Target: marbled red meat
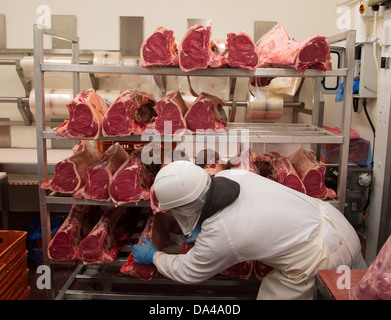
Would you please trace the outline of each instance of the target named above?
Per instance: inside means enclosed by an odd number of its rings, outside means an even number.
[[[118,136],[141,135],[144,131],[146,127],[155,121],[156,113],[153,108],[156,103],[153,94],[134,90],[126,90],[114,101],[106,112],[103,118],[102,134],[106,137],[111,136],[113,137]]]
[[[192,104],[189,108],[185,116],[186,124],[188,129],[193,132],[200,130],[207,131],[204,133],[213,132],[224,132],[227,121],[227,117],[223,107],[225,105],[225,101],[221,99],[216,96],[203,92],[197,98]]]
[[[150,214],[148,218],[143,231],[140,235],[139,239],[138,244],[143,246],[143,242],[140,239],[142,237],[149,239],[154,245],[158,251],[162,250],[166,243],[168,239],[169,235],[168,230],[165,226],[165,222],[164,213],[159,213],[155,214]],[[133,257],[133,253],[131,253],[125,265],[121,267],[120,272],[123,274],[128,274],[132,276],[137,277],[143,280],[151,280],[157,276],[158,274],[157,268],[153,264],[149,265],[135,263]]]
[[[182,71],[187,72],[200,69],[204,69],[209,67],[214,68],[222,67],[223,56],[216,50],[211,50],[216,44],[210,39],[211,33],[211,26],[204,26],[197,24],[188,29],[181,41],[178,52],[179,61],[179,65]]]
[[[335,198],[336,196],[335,192],[331,189],[327,188],[325,184],[325,179],[326,167],[317,160],[315,155],[313,151],[309,149],[305,148],[299,148],[296,152],[289,156],[289,159],[302,181],[305,187],[306,194],[313,197],[321,199],[331,198]]]
[[[141,65],[146,68],[150,67],[159,66],[178,66],[178,58],[177,54],[178,50],[178,45],[176,44],[174,35],[172,30],[169,30],[163,27],[159,27],[146,39],[143,42],[140,49],[140,55]]]
[[[56,128],[56,135],[84,139],[97,139],[101,133],[102,119],[108,108],[107,103],[97,94],[93,88],[91,88],[81,92],[72,99],[67,105],[69,113],[69,120],[65,120],[63,124]]]
[[[226,47],[227,51],[227,57],[228,65],[232,67],[239,67],[247,69],[252,71],[258,68],[259,60],[259,54],[258,49],[254,42],[249,35],[244,32],[238,33],[231,33],[227,34],[227,43]]]
[[[74,146],[72,156],[60,162],[55,165],[55,173],[53,179],[52,179],[41,184],[41,189],[56,191],[62,193],[74,193],[83,187],[86,181],[86,169],[94,165],[100,161],[102,156],[99,152],[92,147],[88,141],[83,140]]]
[[[160,134],[165,135],[170,135],[174,134],[179,135],[185,133],[186,127],[186,122],[184,118],[187,111],[186,105],[179,91],[177,90],[169,94],[157,103],[158,104],[154,107],[157,114],[156,123],[155,121],[154,127]]]
[[[79,246],[79,259],[83,261],[83,264],[92,264],[113,263],[122,247],[130,238],[136,227],[138,219],[138,214],[141,208],[118,207],[119,208],[111,208],[104,213],[91,231],[81,242]]]
[[[298,174],[294,168],[288,157],[282,153],[277,151],[271,151],[261,155],[256,158],[254,165],[260,175],[284,185],[302,193],[306,194],[306,189]]]
[[[82,198],[100,201],[110,201],[111,199],[108,190],[110,180],[118,169],[129,157],[128,153],[127,153],[118,142],[109,147],[105,152],[101,160],[95,165],[86,169],[86,182],[83,188],[73,194],[74,198]]]
[[[57,261],[79,260],[78,252],[79,246],[82,241],[90,232],[99,220],[103,213],[102,208],[95,206],[73,205],[67,217],[48,245],[48,255],[50,259]]]

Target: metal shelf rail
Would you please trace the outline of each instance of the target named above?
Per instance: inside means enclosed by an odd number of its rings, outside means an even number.
[[[340,144],[340,156],[338,186],[338,199],[331,202],[343,212],[345,203],[351,118],[351,107],[352,103],[355,36],[354,30],[344,32],[329,38],[330,44],[345,42],[346,52],[343,68],[325,72],[309,69],[303,73],[294,70],[267,68],[260,68],[254,71],[237,68],[205,69],[186,73],[177,68],[154,68],[146,69],[139,66],[130,67],[124,66],[102,66],[84,65],[79,63],[79,39],[51,29],[43,29],[34,24],[34,76],[36,95],[36,124],[38,173],[39,185],[48,179],[46,139],[65,139],[55,135],[55,131],[46,129],[44,85],[44,72],[71,72],[73,76],[73,95],[79,94],[79,73],[93,73],[151,75],[158,77],[169,76],[231,77],[232,83],[236,83],[236,77],[303,77],[315,79],[312,115],[312,124],[283,124],[267,123],[262,124],[229,122],[226,128],[228,132],[232,130],[238,130],[249,142],[260,143],[310,143],[315,146],[324,143]],[[343,119],[342,120],[341,135],[335,135],[322,128],[322,116],[320,108],[321,82],[324,77],[341,77],[344,81]],[[40,212],[42,228],[42,243],[44,264],[49,265],[55,263],[48,258],[47,250],[50,239],[50,213],[48,209],[48,204],[95,204],[106,205],[100,202],[85,200],[79,200],[64,196],[52,194],[48,195],[46,191],[40,189]],[[44,64],[43,39],[44,35],[56,37],[71,41],[72,45],[72,59],[71,64]],[[100,136],[99,140],[145,141],[142,136],[134,136],[109,138]],[[73,280],[69,279],[68,285],[74,281],[85,267],[79,266]],[[149,206],[149,201],[143,202],[133,205],[144,206]],[[92,293],[85,296],[91,298],[98,298]],[[130,282],[129,278],[122,277],[123,281]],[[107,292],[100,297],[108,297]],[[214,134],[220,139],[222,135]],[[78,296],[74,291],[72,297]],[[229,134],[224,135],[229,139]]]

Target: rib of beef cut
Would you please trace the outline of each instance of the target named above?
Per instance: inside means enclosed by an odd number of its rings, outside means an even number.
[[[55,191],[63,193],[73,193],[83,187],[86,181],[86,173],[85,175],[86,168],[91,167],[101,160],[102,155],[90,145],[89,141],[83,140],[74,146],[72,156],[60,162],[55,165],[55,173],[53,179],[52,179],[41,184],[41,189]]]
[[[102,120],[103,116],[107,110],[108,106],[104,99],[97,94],[93,88],[91,88],[81,92],[72,99],[67,105],[69,113],[69,120],[65,120],[63,124],[56,128],[56,135],[61,136],[78,138],[83,139],[97,139],[101,132]]]
[[[187,72],[199,69],[204,69],[209,67],[214,68],[221,67],[222,63],[223,57],[216,49],[215,42],[211,41],[210,37],[211,35],[211,26],[204,26],[197,24],[188,29],[181,41],[178,51],[179,65],[182,71]]]
[[[106,112],[103,118],[102,134],[106,137],[109,136],[127,136],[132,134],[137,135],[141,135],[146,127],[155,121],[156,113],[153,108],[156,103],[153,94],[145,92],[130,90],[126,90],[114,101]]]
[[[324,71],[331,70],[331,62],[330,49],[327,37],[318,35],[314,35],[303,41],[298,41],[290,39],[285,29],[282,25],[277,25],[262,36],[257,43],[260,58],[259,67],[264,68],[282,68],[295,69],[303,72],[309,68],[316,69]]]
[[[140,208],[119,207],[117,208],[112,208],[106,211],[90,232],[81,242],[79,246],[79,259],[83,261],[84,264],[93,264],[112,263],[114,261],[125,242],[129,240],[137,224]]]
[[[66,219],[61,226],[48,245],[48,255],[50,259],[58,261],[78,260],[79,258],[78,253],[79,245],[84,238],[89,234],[101,217],[103,213],[101,207],[95,206],[73,205]]]
[[[227,54],[227,59],[229,66],[234,67],[239,67],[244,68],[250,70],[254,70],[258,67],[259,61],[259,55],[258,48],[253,41],[249,35],[244,32],[238,33],[231,33],[227,34],[227,40],[226,44]]]
[[[128,159],[129,155],[117,141],[116,143],[110,146],[105,152],[101,160],[95,165],[86,169],[86,184],[72,196],[75,198],[82,198],[99,201],[110,201],[111,199],[108,190],[108,186],[111,178],[122,164]]]
[[[225,132],[225,126],[227,122],[227,117],[223,107],[225,105],[225,101],[221,99],[216,96],[203,92],[196,99],[192,104],[188,110],[185,116],[186,123],[187,127],[190,131],[195,132],[198,130],[202,130],[207,131],[204,133],[213,132]]]
[[[280,183],[297,191],[304,193],[306,193],[306,189],[303,183],[298,174],[294,168],[288,157],[282,153],[277,151],[271,151],[261,155],[257,157],[254,165],[257,169],[260,175]]]
[[[326,167],[317,160],[315,155],[313,151],[309,149],[300,147],[296,152],[289,156],[289,158],[295,169],[303,182],[306,190],[306,194],[313,197],[321,199],[331,198],[335,198],[336,194],[333,190],[326,187],[325,183],[325,179]]]
[[[141,200],[150,200],[150,189],[159,168],[156,164],[146,165],[144,164],[141,157],[141,149],[137,149],[131,152],[129,157],[118,169],[110,180],[109,187],[109,194],[113,202],[118,205],[135,202],[139,202]]]
[[[146,39],[143,42],[140,48],[140,54],[141,66],[146,68],[156,66],[178,66],[178,45],[176,44],[174,35],[172,30],[169,30],[163,27],[159,27]]]
[[[158,213],[156,214],[150,214],[148,218],[143,231],[140,235],[140,239],[142,237],[149,239],[153,243],[157,250],[162,250],[165,244],[169,237],[168,229],[165,226],[165,221],[166,221],[164,217],[165,213]],[[133,253],[131,253],[125,265],[121,267],[120,272],[124,274],[128,274],[132,276],[137,277],[143,280],[151,280],[157,276],[158,274],[157,268],[152,264],[151,265],[147,265],[135,263],[133,257]],[[143,246],[143,243],[139,238],[138,244]]]
[[[171,135],[173,134],[180,135],[186,132],[186,122],[184,118],[187,111],[186,105],[179,91],[177,90],[169,94],[157,103],[157,104],[154,108],[157,114],[157,117],[155,122],[154,127],[160,134],[165,135]]]

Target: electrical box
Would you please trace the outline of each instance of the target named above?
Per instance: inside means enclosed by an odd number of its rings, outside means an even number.
[[[360,98],[377,98],[377,77],[378,79],[377,71],[374,54],[373,45],[372,43],[361,43],[357,45],[355,51],[355,63],[354,78],[359,80],[359,88],[358,92],[353,92],[353,97]],[[380,51],[377,47],[376,54],[376,58],[380,66]]]
[[[349,165],[348,168],[346,192],[345,206],[344,215],[351,224],[358,225],[362,223],[363,221],[364,214],[368,206],[369,196],[369,191],[372,186],[373,171],[367,167],[362,167],[354,165]],[[339,167],[335,164],[326,164],[325,182],[327,187],[337,191],[337,186]]]

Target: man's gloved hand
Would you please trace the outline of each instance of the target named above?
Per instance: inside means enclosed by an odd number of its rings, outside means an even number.
[[[150,240],[146,238],[142,237],[141,236],[141,241],[145,244],[143,245],[134,245],[133,248],[132,253],[133,251],[133,257],[135,262],[141,264],[153,264],[153,258],[154,254],[158,251]]]
[[[185,241],[186,244],[190,244],[195,243],[197,237],[201,230],[201,227],[197,225],[196,226],[191,233],[191,237],[190,235]]]

